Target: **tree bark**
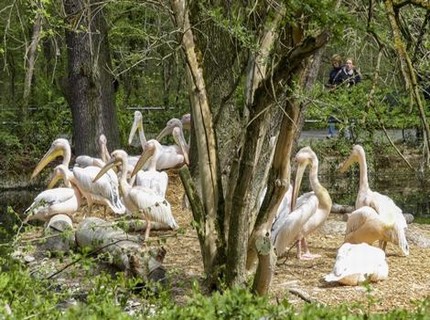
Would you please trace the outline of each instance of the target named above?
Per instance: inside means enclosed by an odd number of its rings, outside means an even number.
[[[87,2],[80,0],[64,0],[64,5],[67,16],[68,28],[66,32],[66,41],[68,49],[69,74],[66,96],[73,114],[73,136],[76,155],[86,154],[93,156],[97,155],[97,138],[103,133],[107,137],[109,149],[117,149],[119,145],[119,133],[116,109],[114,101],[114,85],[113,78],[110,72],[111,65],[106,23],[100,3],[91,0]]]

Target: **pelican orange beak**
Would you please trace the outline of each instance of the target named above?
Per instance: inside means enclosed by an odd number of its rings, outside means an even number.
[[[129,135],[128,144],[131,145],[133,138],[137,130],[139,132],[140,140],[146,142],[146,137],[145,139],[143,128],[142,115],[140,111],[135,111],[133,124]]]
[[[154,147],[153,143],[147,142],[144,147],[144,149],[138,161],[135,166],[133,171],[131,175],[131,177],[135,176],[137,173],[144,165],[148,160],[149,159],[154,155],[155,151],[155,145]]]
[[[47,151],[43,157],[39,162],[33,172],[31,176],[31,179],[38,175],[42,169],[56,158],[60,156],[64,156],[64,150],[60,148],[56,145],[51,145],[50,149]]]
[[[170,134],[172,134],[174,128],[173,128],[168,125],[166,125],[164,129],[160,132],[156,138],[157,141],[159,141],[164,137]]]

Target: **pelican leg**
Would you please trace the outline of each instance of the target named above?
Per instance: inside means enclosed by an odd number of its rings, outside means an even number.
[[[385,253],[386,251],[387,242],[386,241],[380,240],[379,242],[379,246]]]
[[[144,243],[146,240],[149,236],[149,235],[151,224],[150,220],[146,219],[147,224],[144,236]]]
[[[321,257],[321,255],[315,254],[311,254],[308,247],[307,242],[305,238],[304,237],[301,241],[301,245],[304,251],[304,252],[299,258],[299,259],[304,260],[310,260]]]

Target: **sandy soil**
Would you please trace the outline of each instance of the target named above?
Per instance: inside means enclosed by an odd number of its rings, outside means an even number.
[[[291,250],[287,258],[279,259],[275,276],[269,293],[273,303],[286,297],[294,304],[298,306],[303,305],[305,299],[331,306],[346,303],[354,310],[354,302],[364,302],[369,311],[385,311],[397,308],[414,309],[414,301],[423,299],[429,296],[430,290],[430,274],[428,270],[429,261],[430,225],[409,224],[408,239],[410,246],[410,255],[406,257],[401,257],[395,247],[389,244],[387,248],[387,258],[389,266],[389,278],[385,281],[365,286],[350,287],[324,283],[323,277],[333,269],[337,248],[342,244],[345,225],[340,214],[331,214],[330,218],[321,229],[310,237],[308,241],[312,253],[321,254],[320,258],[310,261],[300,261],[295,258],[295,249]],[[178,175],[174,172],[169,172],[170,178],[167,199],[171,204],[176,220],[180,227],[179,232],[151,232],[150,241],[161,241],[167,252],[164,264],[172,280],[174,297],[177,302],[182,303],[191,292],[192,283],[196,281],[201,283],[203,279],[203,267],[197,235],[192,226],[192,212],[182,208],[183,189]],[[82,219],[78,214],[75,221]],[[299,292],[299,295],[290,292]]]
[[[274,301],[282,299],[287,296],[290,302],[299,305],[304,303],[303,297],[310,300],[328,305],[335,305],[346,303],[352,306],[354,302],[362,302],[368,305],[369,311],[385,311],[397,308],[414,309],[414,301],[423,299],[430,296],[430,274],[428,270],[430,249],[419,246],[429,246],[430,232],[430,225],[410,224],[407,235],[411,254],[407,257],[401,257],[395,245],[387,244],[387,259],[389,267],[389,278],[385,281],[364,286],[349,287],[326,283],[323,278],[326,274],[330,273],[333,267],[337,250],[343,241],[343,234],[346,224],[340,214],[331,214],[325,225],[308,239],[310,247],[312,253],[320,254],[321,258],[310,261],[301,261],[295,258],[295,249],[292,250],[286,259],[279,259],[275,276],[271,287],[270,294]],[[172,204],[177,221],[183,230],[183,234],[178,234],[176,238],[168,240],[166,246],[168,251],[165,262],[166,267],[177,274],[185,282],[201,279],[203,267],[198,241],[195,231],[191,228],[192,215],[190,211],[181,208],[183,190],[178,177],[171,174],[168,199]],[[289,289],[299,292],[302,297],[292,293]]]

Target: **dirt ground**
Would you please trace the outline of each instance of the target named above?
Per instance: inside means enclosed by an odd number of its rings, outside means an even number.
[[[345,224],[340,214],[331,214],[325,225],[321,227],[319,231],[309,237],[308,242],[312,253],[321,254],[320,258],[309,261],[300,261],[295,258],[295,249],[292,249],[287,258],[279,259],[274,279],[270,291],[271,301],[275,302],[287,298],[292,303],[300,307],[307,300],[331,306],[348,303],[354,311],[354,303],[359,302],[367,306],[369,312],[381,312],[399,308],[403,308],[411,310],[415,307],[414,301],[429,297],[430,289],[430,273],[428,272],[430,247],[430,225],[410,224],[407,235],[411,254],[407,257],[401,257],[393,245],[387,244],[387,257],[389,268],[389,276],[387,280],[367,286],[350,287],[324,283],[323,277],[331,271],[335,262],[336,252],[342,243]],[[201,283],[203,279],[203,267],[197,235],[192,226],[192,212],[182,207],[183,190],[178,173],[169,172],[169,185],[166,199],[172,204],[172,211],[180,228],[176,233],[167,231],[152,232],[149,241],[158,241],[163,238],[163,245],[167,251],[164,264],[173,285],[173,295],[176,302],[181,303],[191,294],[192,283],[196,281]],[[81,217],[77,216],[75,221],[79,222]]]
[[[354,302],[363,302],[371,311],[380,312],[400,308],[412,310],[415,306],[414,301],[423,299],[430,296],[430,275],[428,271],[430,251],[429,247],[430,225],[409,224],[407,236],[410,247],[410,255],[406,257],[401,257],[393,244],[387,244],[387,259],[389,267],[389,276],[387,280],[365,286],[352,287],[326,283],[323,278],[326,274],[330,273],[333,267],[337,250],[343,242],[343,234],[346,224],[340,214],[331,214],[323,227],[308,239],[311,253],[321,254],[321,258],[310,261],[301,261],[295,258],[295,249],[291,250],[287,259],[279,259],[274,279],[271,287],[270,294],[274,301],[280,300],[288,296],[289,301],[298,305],[305,303],[303,298],[331,306],[345,303],[350,304],[352,308]],[[171,203],[175,217],[183,232],[173,239],[168,240],[166,244],[167,252],[165,263],[167,269],[178,274],[178,279],[187,282],[201,278],[203,268],[198,241],[195,231],[191,228],[192,215],[190,211],[182,209],[182,188],[179,177],[171,174],[168,193],[168,199]],[[181,294],[186,292],[178,292],[178,300]],[[289,289],[300,294],[291,293]]]

